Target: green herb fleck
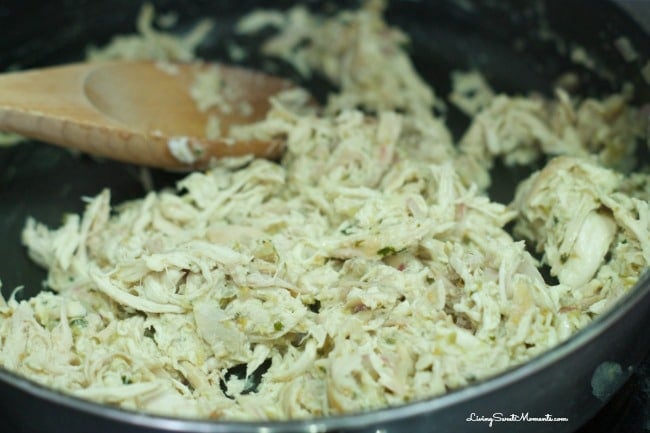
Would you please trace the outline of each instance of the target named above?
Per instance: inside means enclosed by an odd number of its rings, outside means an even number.
[[[279,321],[278,321],[273,324],[275,331],[281,331],[284,327],[283,323]]]
[[[128,377],[124,375],[122,375],[121,378],[122,382],[124,385],[128,385],[133,383],[131,379],[131,378]]]
[[[70,321],[70,326],[81,328],[85,327],[89,324],[88,323],[85,318],[76,318]]]
[[[565,263],[568,261],[569,257],[569,255],[565,253],[564,253],[560,255],[560,262],[564,264]]]
[[[144,335],[145,337],[153,339],[156,332],[156,331],[153,325],[151,325],[144,330]]]

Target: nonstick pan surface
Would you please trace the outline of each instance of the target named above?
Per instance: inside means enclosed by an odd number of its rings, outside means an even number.
[[[578,428],[605,403],[591,392],[595,370],[604,363],[620,366],[621,374],[612,378],[611,393],[626,380],[650,347],[650,341],[642,335],[650,324],[650,279],[641,277],[638,286],[616,307],[567,342],[523,366],[485,382],[434,399],[366,414],[288,423],[233,423],[192,421],[162,418],[127,412],[57,394],[0,369],[0,416],[25,431],[116,431],[124,432],[167,431],[278,431],[493,431],[570,432]],[[624,80],[635,85],[637,105],[650,102],[650,90],[640,71],[649,58],[650,37],[623,11],[610,2],[516,0],[495,2],[402,0],[391,2],[385,18],[406,31],[413,39],[409,49],[419,73],[443,96],[450,92],[449,72],[454,69],[479,69],[498,92],[527,94],[534,91],[549,95],[556,78],[564,72],[575,72],[580,78],[579,94],[599,97],[620,89]],[[105,186],[111,189],[114,203],[144,195],[140,168],[78,155],[39,142],[27,142],[14,147],[0,149],[0,272],[5,298],[18,286],[25,286],[17,298],[29,297],[41,290],[45,273],[28,259],[19,236],[28,215],[56,227],[64,213],[83,210],[82,196],[96,196]],[[126,0],[95,2],[80,0],[37,1],[4,1],[0,6],[0,70],[35,67],[81,60],[88,44],[103,45],[116,33],[132,33],[141,2]],[[220,1],[154,1],[157,10],[179,12],[179,30],[190,28],[201,17],[212,17],[217,23],[214,31],[198,51],[201,58],[230,61],[226,47],[229,39],[253,46],[256,41],[233,35],[233,25],[237,18],[256,7],[288,8],[295,1]],[[318,77],[306,83],[286,64],[251,55],[244,64],[296,79],[322,98],[331,87]],[[494,199],[506,202],[512,197],[512,185],[531,170],[511,170],[497,164],[491,195]],[[468,421],[472,413],[488,416],[495,413],[561,417],[568,420],[559,422],[495,422],[489,430],[486,423]],[[614,41],[623,35],[638,49],[637,60],[625,62]],[[451,106],[446,118],[457,138],[469,121]],[[154,188],[171,186],[182,175],[152,170]],[[594,69],[571,60],[571,49],[582,46],[595,60]],[[306,1],[307,6],[326,12],[357,3]],[[641,146],[639,162],[648,161],[647,147]]]

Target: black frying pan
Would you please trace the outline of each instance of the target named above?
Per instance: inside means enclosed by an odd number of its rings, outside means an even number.
[[[619,365],[621,373],[613,376],[609,384],[612,394],[625,380],[650,348],[650,340],[643,334],[650,324],[650,277],[641,278],[635,289],[613,309],[564,344],[520,367],[485,382],[433,399],[365,414],[287,423],[219,423],[160,418],[124,411],[57,394],[0,369],[0,418],[18,431],[103,431],[137,432],[156,431],[247,432],[322,431],[488,431],[487,423],[466,421],[471,415],[522,414],[568,418],[562,422],[495,422],[489,431],[571,432],[581,426],[605,403],[607,395],[594,396],[591,383],[597,368],[605,362]],[[650,56],[650,36],[614,3],[599,1],[450,1],[401,0],[391,3],[386,18],[412,36],[411,54],[421,75],[443,96],[450,90],[449,73],[452,69],[479,68],[497,90],[511,93],[550,92],[555,79],[567,70],[579,74],[582,95],[601,96],[620,89],[623,80],[635,84],[637,105],[650,102],[650,88],[639,72]],[[51,225],[59,225],[62,213],[82,211],[81,196],[95,196],[103,187],[111,187],[114,203],[144,195],[137,167],[76,156],[42,143],[28,142],[14,148],[0,148],[0,274],[5,298],[17,285],[25,285],[18,299],[31,296],[41,290],[44,272],[28,260],[18,238],[27,215]],[[80,60],[88,43],[102,45],[115,33],[131,32],[141,1],[27,0],[0,3],[0,71],[15,66],[26,68]],[[179,1],[163,0],[154,2],[158,10],[180,12],[179,29],[188,28],[204,15],[216,18],[217,28],[199,51],[200,57],[227,61],[226,42],[235,37],[240,44],[256,45],[256,40],[233,35],[232,27],[238,16],[255,7],[287,8],[292,1]],[[531,170],[508,170],[498,164],[493,174],[495,184],[489,193],[497,200],[508,201],[513,193],[511,185]],[[301,81],[288,65],[253,56],[245,64]],[[596,60],[597,69],[590,69],[569,60],[571,46],[583,46]],[[613,41],[625,35],[639,51],[639,59],[625,63]],[[446,115],[455,135],[459,137],[469,120],[451,107]],[[153,171],[155,188],[172,185],[181,175]],[[320,78],[304,83],[318,97],[323,97],[331,87]],[[353,1],[340,2],[307,1],[308,6],[327,12],[335,5],[354,5]],[[542,26],[550,27],[557,38],[539,37]],[[638,1],[631,5],[648,13],[650,2]],[[648,161],[647,149],[642,145],[638,162]],[[611,81],[601,73],[606,69],[617,78]]]

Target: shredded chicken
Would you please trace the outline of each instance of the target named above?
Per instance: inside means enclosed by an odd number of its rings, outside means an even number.
[[[476,70],[466,72],[458,71],[453,71],[451,75],[452,83],[452,91],[449,97],[450,101],[466,114],[470,116],[474,116],[478,113],[483,110],[491,103],[495,96],[494,92],[480,72]]]
[[[197,24],[192,30],[181,38],[171,33],[158,30],[154,28],[155,11],[151,4],[145,2],[137,21],[138,34],[117,36],[106,46],[101,48],[89,47],[87,55],[89,61],[101,61],[122,59],[129,60],[185,61],[196,59],[195,50],[211,30],[213,26],[212,20],[206,19]]]
[[[626,171],[634,167],[636,146],[646,132],[640,111],[626,104],[626,94],[615,94],[603,100],[589,98],[582,101],[573,101],[566,92],[558,89],[555,100],[547,100],[540,97],[531,98],[497,95],[488,107],[477,114],[459,145],[465,153],[472,156],[490,168],[495,157],[503,158],[506,165],[525,165],[538,160],[541,155],[565,155],[585,157],[595,153],[602,165]]]
[[[625,166],[636,129],[628,129],[635,112],[620,95],[576,103],[560,92],[556,101],[480,93],[489,97],[466,104],[467,112],[479,111],[457,150],[441,118],[431,113],[436,94],[420,79],[402,47],[406,35],[383,22],[381,2],[369,2],[360,11],[345,11],[323,19],[301,8],[244,17],[239,29],[250,32],[270,24],[281,29],[262,49],[294,61],[304,73],[320,72],[341,87],[321,112],[293,109],[304,93],[276,99],[266,120],[238,133],[283,138],[287,151],[280,164],[256,158],[223,159],[208,171],[189,174],[173,189],[150,192],[141,199],[112,205],[109,190],[88,199],[83,215],[67,215],[60,227],[50,228],[29,218],[22,237],[31,258],[47,270],[46,290],[28,300],[0,299],[0,365],[36,381],[76,396],[129,409],[170,416],[238,420],[304,419],[374,409],[432,397],[498,374],[558,345],[616,302],[650,264],[650,176],[646,173],[622,174],[601,165]],[[509,206],[491,201],[483,191],[493,158],[524,164],[543,154],[562,154],[519,186],[515,201]],[[110,44],[106,55],[148,56],[165,50],[152,40],[151,12],[145,12],[141,38]],[[191,90],[211,104],[219,98],[197,86]],[[539,269],[547,264],[558,281],[545,281]],[[184,42],[181,57],[193,56],[194,43]],[[541,253],[539,259],[530,254],[528,241]],[[503,228],[513,221],[516,238]]]
[[[387,25],[381,17],[385,6],[383,1],[371,0],[359,11],[341,11],[335,17],[327,19],[310,13],[304,6],[293,7],[286,15],[264,12],[251,15],[240,22],[239,31],[245,33],[257,30],[264,25],[280,27],[283,31],[263,44],[262,52],[268,55],[279,57],[292,64],[307,77],[317,71],[341,88],[340,92],[330,95],[328,111],[332,112],[357,107],[363,107],[375,111],[401,109],[417,112],[428,113],[436,101],[434,91],[419,76],[402,47],[408,40],[407,35],[398,29]]]
[[[542,170],[534,174],[520,185],[513,205],[521,214],[514,232],[534,242],[560,283],[571,287],[579,294],[580,308],[588,308],[595,312],[601,312],[633,285],[650,261],[650,216],[647,197],[639,198],[623,191],[631,181],[622,175],[586,159],[562,156],[553,160]]]

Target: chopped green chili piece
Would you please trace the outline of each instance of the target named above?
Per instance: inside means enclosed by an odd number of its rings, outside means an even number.
[[[390,246],[387,246],[382,248],[377,251],[377,254],[383,257],[385,257],[389,255],[392,255],[397,253],[397,251],[394,247]]]

